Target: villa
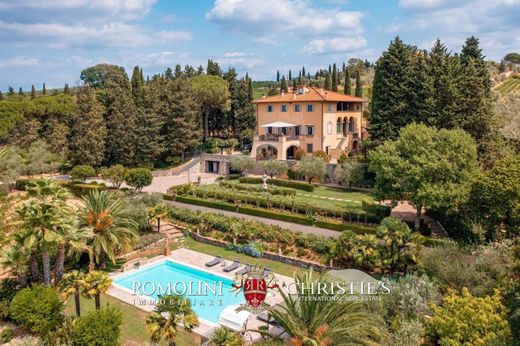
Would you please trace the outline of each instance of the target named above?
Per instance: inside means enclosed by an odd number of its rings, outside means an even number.
[[[301,148],[308,154],[321,149],[336,160],[344,151],[357,152],[362,141],[362,116],[364,99],[310,86],[299,86],[294,90],[290,92],[258,99],[253,101],[257,106],[257,122],[251,155],[258,160],[268,159],[289,160],[294,159],[297,148]]]

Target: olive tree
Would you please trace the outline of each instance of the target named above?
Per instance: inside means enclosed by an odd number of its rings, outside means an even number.
[[[230,162],[230,166],[232,170],[237,171],[241,173],[241,176],[247,170],[253,169],[256,165],[256,161],[252,158],[248,156],[240,155],[235,156],[231,157]]]
[[[270,176],[272,179],[275,175],[276,176],[282,175],[288,171],[289,167],[287,163],[283,161],[273,160],[266,160],[260,162],[260,165],[266,175]]]
[[[325,163],[321,158],[317,157],[305,157],[300,160],[297,166],[297,171],[299,175],[304,177],[310,184],[313,179],[321,179],[325,177],[326,171],[326,167]]]

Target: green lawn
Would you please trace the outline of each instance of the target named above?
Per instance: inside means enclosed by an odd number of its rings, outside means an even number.
[[[196,251],[215,256],[220,256],[225,259],[231,261],[237,259],[243,264],[247,264],[248,263],[256,265],[269,267],[273,272],[290,277],[293,277],[295,273],[300,274],[305,273],[306,269],[297,267],[279,262],[261,258],[254,258],[244,254],[240,254],[234,251],[224,249],[225,248],[199,242],[188,236],[185,240],[184,247]]]
[[[121,337],[122,345],[145,345],[149,340],[149,335],[145,327],[145,321],[148,313],[129,304],[127,304],[111,296],[104,294],[101,298],[102,305],[108,305],[117,306],[123,311],[123,320],[121,332]],[[177,345],[198,345],[200,342],[200,338],[195,334],[190,334],[182,331],[179,335]],[[88,299],[81,297],[81,313],[83,315],[94,309],[94,299]],[[74,298],[73,296],[68,299],[65,308],[65,314],[71,316],[75,316]],[[161,343],[161,345],[166,345],[165,343]]]

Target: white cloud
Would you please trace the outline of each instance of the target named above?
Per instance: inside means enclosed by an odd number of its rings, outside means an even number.
[[[229,52],[222,55],[224,56],[215,58],[216,61],[223,65],[228,66],[239,67],[237,68],[243,67],[248,69],[262,65],[266,63],[263,58],[257,57],[252,54],[241,52]]]
[[[303,37],[307,37],[345,30],[356,33],[361,32],[361,25],[362,13],[357,11],[340,11],[336,9],[313,8],[310,1],[306,0],[301,1],[291,0],[265,0],[261,1],[251,0],[216,0],[212,9],[206,14],[206,18],[237,31],[244,31],[255,34],[259,32],[266,33],[276,33],[281,35],[294,34]]]
[[[226,53],[222,56],[228,58],[243,57],[247,56],[247,54],[242,52],[230,52]]]
[[[170,31],[148,32],[141,27],[137,25],[122,23],[113,23],[96,26],[92,26],[84,24],[71,25],[47,23],[12,23],[0,21],[0,30],[14,34],[12,37],[18,40],[25,40],[46,39],[50,41],[54,48],[66,48],[72,46],[102,46],[107,45],[119,47],[133,47],[149,45],[159,42],[166,43],[170,43],[180,41],[186,41],[191,39],[191,33],[180,31]]]
[[[22,67],[35,66],[40,64],[40,62],[38,59],[22,56],[17,56],[19,57],[15,57],[3,60],[0,60],[0,68]]]
[[[310,54],[337,53],[341,53],[355,51],[366,46],[367,42],[363,37],[357,36],[359,37],[336,37],[324,39],[313,39],[304,47],[304,51]]]

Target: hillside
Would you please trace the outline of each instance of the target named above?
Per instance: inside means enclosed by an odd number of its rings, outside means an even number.
[[[494,90],[498,92],[503,96],[512,93],[520,92],[520,74],[515,74],[506,79],[503,83],[499,84]]]

